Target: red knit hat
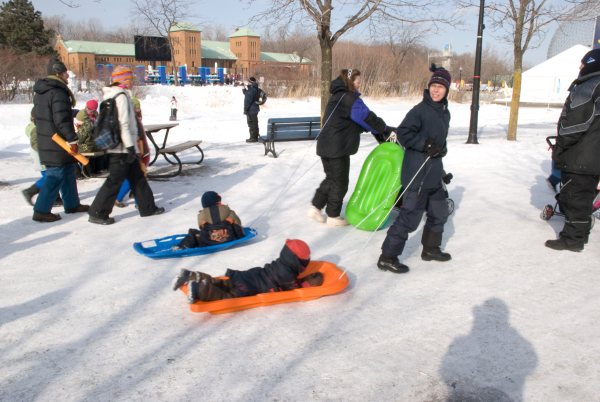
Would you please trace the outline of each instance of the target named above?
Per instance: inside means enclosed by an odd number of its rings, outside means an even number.
[[[310,249],[308,245],[304,241],[297,239],[287,239],[285,244],[296,257],[301,260],[310,260]]]
[[[86,102],[86,107],[90,110],[96,111],[98,107],[98,103],[97,100],[93,99],[90,100]]]
[[[127,66],[118,65],[113,71],[111,75],[112,83],[117,82],[127,84],[129,87],[133,81],[133,71]]]

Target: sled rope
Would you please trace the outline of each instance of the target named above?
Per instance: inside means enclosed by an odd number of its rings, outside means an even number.
[[[358,226],[373,214],[387,199],[393,193],[400,189],[401,185],[397,186],[399,187],[393,189],[383,201],[366,216],[355,226],[354,225],[353,230],[349,231],[336,242],[332,248],[334,248],[340,244],[348,235],[352,234],[355,230],[359,230],[357,226]],[[369,235],[367,239],[359,249],[354,251],[349,254],[352,255],[363,251],[371,241],[373,237],[377,232],[381,226],[386,222],[389,215],[394,207],[393,204],[386,213],[385,217],[373,232]],[[429,155],[401,193],[397,198],[401,198],[410,187],[418,175],[424,167],[431,157]],[[342,273],[338,279],[339,279],[346,274],[346,270],[344,267]]]

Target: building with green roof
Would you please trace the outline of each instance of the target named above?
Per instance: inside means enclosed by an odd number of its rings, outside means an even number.
[[[201,30],[191,23],[181,22],[172,27],[169,34],[175,66],[187,66],[188,75],[197,73],[199,67],[226,68],[228,73],[248,77],[254,75],[267,75],[272,71],[293,71],[308,74],[313,62],[296,54],[261,52],[259,35],[248,27],[238,28],[229,37],[229,41],[219,41],[201,40]],[[145,70],[164,65],[170,73],[173,69],[173,63],[148,60],[140,60],[136,58],[134,44],[69,40],[64,40],[58,35],[55,49],[70,70],[82,79],[97,79],[100,65],[128,65],[132,67],[143,65]]]

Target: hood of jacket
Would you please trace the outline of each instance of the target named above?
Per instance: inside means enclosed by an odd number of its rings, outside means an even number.
[[[330,93],[333,94],[343,91],[349,91],[341,77],[338,77],[331,82],[330,87]]]
[[[47,77],[36,81],[33,87],[33,91],[38,94],[44,94],[50,90],[61,89],[68,93],[71,100],[71,105],[74,106],[76,105],[75,97],[71,91],[65,83],[61,79],[56,76],[51,75]]]
[[[297,256],[286,246],[285,244],[280,253],[279,262],[293,270],[296,276],[303,272],[305,268],[302,264]]]

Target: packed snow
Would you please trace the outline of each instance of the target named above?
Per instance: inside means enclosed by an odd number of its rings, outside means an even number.
[[[553,251],[543,246],[545,240],[555,238],[563,223],[559,216],[546,221],[540,219],[541,208],[555,199],[544,178],[550,173],[550,155],[544,137],[554,134],[559,108],[521,108],[517,142],[505,141],[509,111],[504,105],[482,105],[479,116],[479,145],[466,144],[470,112],[468,104],[449,104],[452,117],[445,168],[455,176],[448,188],[457,208],[445,227],[443,249],[453,254],[450,263],[425,262],[420,259],[422,227],[412,234],[401,258],[412,270],[403,276],[381,271],[375,266],[386,231],[366,232],[350,227],[330,228],[305,217],[313,193],[324,175],[312,141],[276,143],[280,157],[265,156],[262,144],[245,144],[248,135],[240,87],[154,87],[140,93],[145,124],[168,122],[171,95],[178,97],[179,125],[171,131],[170,144],[200,138],[206,156],[202,165],[186,165],[182,176],[150,183],[158,203],[167,213],[140,219],[131,199],[124,209],[114,208],[115,225],[101,226],[88,223],[86,214],[61,214],[63,220],[45,224],[32,221],[32,210],[20,193],[39,177],[32,167],[25,130],[32,104],[0,105],[0,179],[2,196],[0,258],[3,287],[0,296],[0,401],[261,401],[265,400],[414,401],[474,400],[487,401],[600,401],[600,328],[598,227],[594,228],[583,253]],[[190,312],[184,294],[170,290],[170,282],[182,267],[220,276],[228,268],[244,269],[259,266],[276,258],[286,238],[301,238],[311,246],[313,259],[332,261],[347,271],[351,283],[343,293],[307,302],[290,303],[216,316]],[[257,229],[260,236],[246,245],[211,255],[155,261],[135,253],[131,243],[183,232],[195,225],[201,194],[208,190],[216,190],[247,224]],[[319,98],[269,99],[259,115],[261,132],[265,134],[268,117],[318,116]],[[397,125],[418,99],[365,99],[366,104],[390,125]],[[377,143],[365,133],[358,153],[351,157],[350,196],[364,160]],[[90,205],[104,178],[78,180],[81,201]],[[152,169],[166,170],[168,165],[161,157]],[[78,94],[78,107],[83,107],[90,94]]]

